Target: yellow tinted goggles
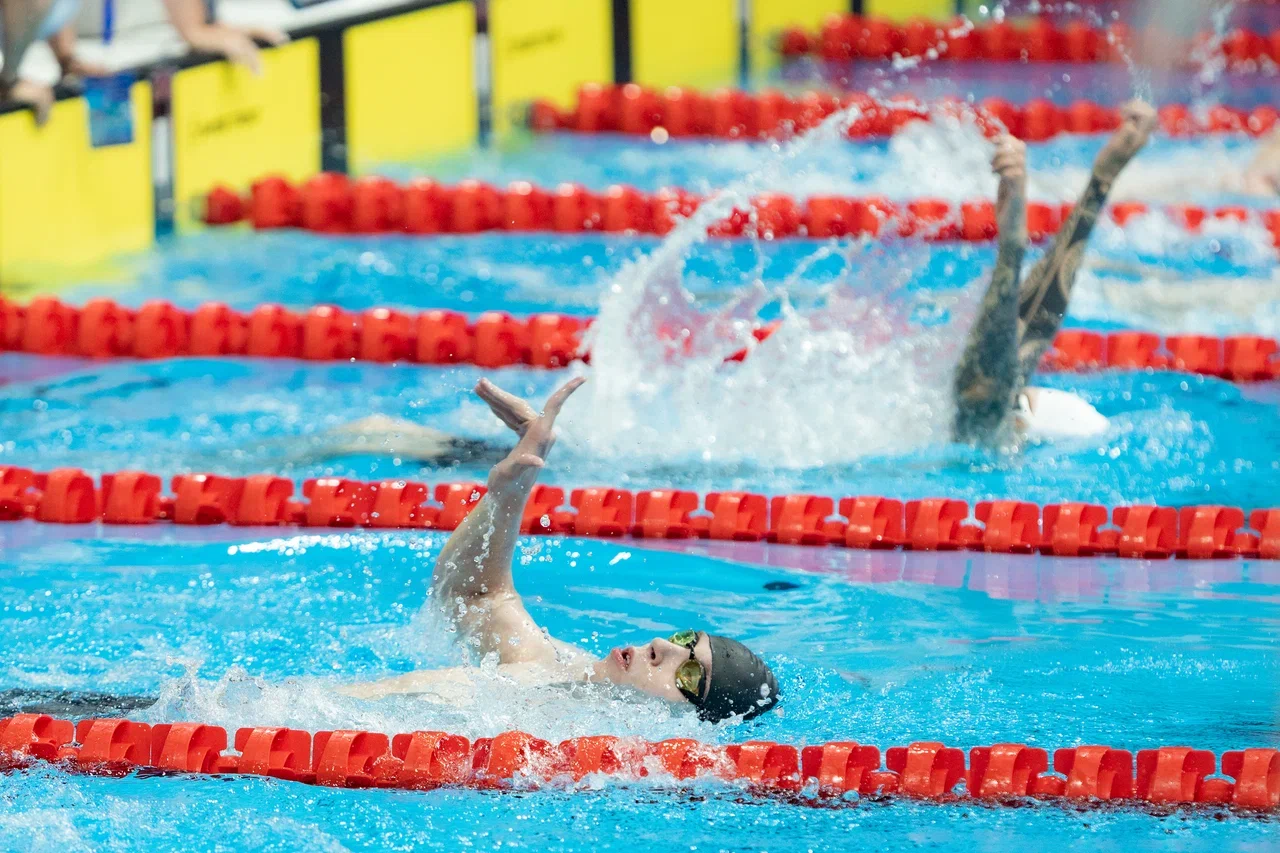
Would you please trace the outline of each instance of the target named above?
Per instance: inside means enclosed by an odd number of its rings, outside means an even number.
[[[702,663],[696,658],[694,650],[698,641],[698,632],[691,629],[687,629],[676,632],[669,638],[669,642],[687,648],[690,654],[689,659],[681,663],[675,674],[676,685],[682,694],[696,706],[701,705],[706,676],[706,671]]]

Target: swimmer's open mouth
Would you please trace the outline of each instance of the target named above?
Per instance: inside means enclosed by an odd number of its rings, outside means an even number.
[[[626,671],[629,671],[632,662],[634,658],[634,651],[631,646],[626,648],[617,648],[613,650],[613,655],[618,664]]]

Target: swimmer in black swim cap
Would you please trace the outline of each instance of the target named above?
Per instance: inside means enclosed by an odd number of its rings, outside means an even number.
[[[740,715],[745,719],[751,719],[772,707],[779,698],[776,678],[765,662],[739,641],[686,628],[665,639],[655,639],[641,647],[630,646],[616,649],[593,667],[592,679],[628,686],[676,702],[686,701],[695,706],[701,719],[714,722]]]
[[[779,699],[778,683],[766,663],[738,641],[690,629],[637,646],[620,647],[599,660],[582,649],[550,637],[531,617],[514,585],[512,565],[526,504],[555,439],[553,426],[563,404],[584,380],[578,378],[557,389],[540,414],[529,403],[482,379],[475,392],[519,438],[515,448],[491,469],[485,495],[454,532],[442,550],[434,568],[432,599],[462,640],[480,656],[497,656],[499,673],[525,685],[607,681],[682,705],[691,704],[701,719],[716,722],[732,718],[750,719],[775,706]],[[475,674],[455,668],[413,672],[374,683],[345,686],[344,693],[370,698],[399,693],[448,694],[449,688]]]

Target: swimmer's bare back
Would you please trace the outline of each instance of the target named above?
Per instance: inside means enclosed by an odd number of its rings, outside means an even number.
[[[1000,138],[992,165],[1000,179],[996,205],[999,239],[996,265],[956,373],[954,389],[956,408],[953,437],[963,443],[1001,444],[1021,393],[1048,351],[1065,315],[1075,280],[1097,218],[1119,173],[1146,142],[1155,125],[1155,110],[1138,100],[1123,107],[1121,124],[1096,158],[1088,184],[1056,236],[1051,247],[1020,286],[1021,266],[1026,244],[1026,179],[1025,146],[1010,135]]]

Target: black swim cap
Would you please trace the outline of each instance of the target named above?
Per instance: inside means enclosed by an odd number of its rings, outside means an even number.
[[[707,633],[712,659],[709,687],[706,696],[698,706],[698,715],[703,720],[717,722],[739,714],[749,720],[771,708],[777,703],[779,696],[776,678],[766,663],[739,641]]]

